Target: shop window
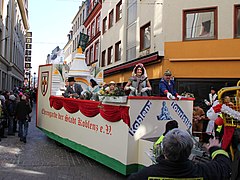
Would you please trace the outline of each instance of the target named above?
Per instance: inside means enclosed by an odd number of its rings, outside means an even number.
[[[217,37],[217,8],[207,8],[207,9],[187,10],[184,11],[183,20],[183,39],[186,40],[190,40],[209,39],[216,39]]]

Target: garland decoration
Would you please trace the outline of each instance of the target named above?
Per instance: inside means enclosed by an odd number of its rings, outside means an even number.
[[[235,119],[240,121],[240,112],[239,112],[224,104],[219,104],[213,107],[215,113],[222,112],[227,114]]]

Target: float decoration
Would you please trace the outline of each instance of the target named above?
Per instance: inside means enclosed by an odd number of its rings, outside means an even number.
[[[67,112],[71,113],[75,113],[79,111],[84,115],[88,117],[93,117],[99,114],[106,120],[110,122],[116,122],[121,120],[129,126],[130,126],[129,107],[130,106],[118,106],[102,104],[102,102],[95,101],[81,100],[81,103],[79,103],[79,100],[75,99],[71,99],[60,97],[52,96],[51,95],[49,99],[50,103],[50,107],[59,110],[63,107]]]
[[[228,106],[224,104],[219,104],[213,107],[215,113],[216,113],[220,112],[225,113],[237,120],[240,120],[240,112],[234,110]]]

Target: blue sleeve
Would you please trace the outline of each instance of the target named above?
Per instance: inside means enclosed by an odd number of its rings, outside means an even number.
[[[165,92],[163,91],[168,90],[166,86],[166,85],[163,80],[160,80],[159,84],[160,96],[165,96],[167,95],[163,93]]]

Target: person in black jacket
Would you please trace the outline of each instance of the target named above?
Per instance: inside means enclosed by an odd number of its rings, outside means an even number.
[[[25,95],[22,95],[20,100],[21,101],[17,103],[16,110],[16,117],[18,121],[19,125],[19,131],[20,141],[24,141],[22,142],[26,143],[26,139],[28,132],[28,125],[29,115],[31,112],[32,111],[29,103],[27,100]]]
[[[75,77],[68,77],[68,80],[69,86],[67,86],[65,92],[63,93],[64,95],[64,97],[66,97],[79,98],[81,94],[81,93],[83,90],[81,85],[76,83],[74,82],[76,82],[74,78]]]
[[[223,180],[230,179],[231,173],[231,161],[226,151],[222,150],[220,146],[219,140],[215,139],[210,139],[207,148],[213,160],[205,163],[197,163],[192,161],[188,159],[191,153],[193,146],[193,142],[189,134],[185,131],[175,128],[167,133],[163,140],[163,153],[166,159],[159,159],[158,163],[142,169],[138,172],[130,175],[128,179],[131,180],[148,180],[149,177],[156,178],[190,178],[196,178],[210,180]]]

